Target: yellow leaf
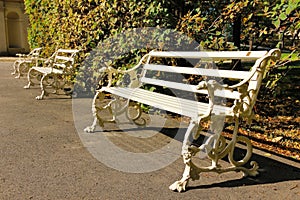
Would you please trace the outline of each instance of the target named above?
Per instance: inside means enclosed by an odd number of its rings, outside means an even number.
[[[278,137],[274,138],[273,137],[272,142],[278,142],[284,137],[280,136]]]

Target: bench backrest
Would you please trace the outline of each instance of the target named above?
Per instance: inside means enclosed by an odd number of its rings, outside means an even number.
[[[65,49],[58,49],[51,57],[51,62],[53,66],[54,67],[63,69],[66,68],[73,68],[76,61],[76,57],[79,52],[79,50]]]
[[[241,114],[245,115],[249,115],[255,102],[261,84],[265,69],[270,59],[276,60],[280,55],[280,50],[273,50],[269,52],[265,51],[238,51],[232,52],[228,51],[224,52],[182,52],[178,51],[170,52],[153,51],[148,54],[147,60],[143,67],[143,71],[140,80],[142,84],[150,84],[195,93],[208,94],[207,89],[198,89],[198,86],[187,82],[183,83],[182,81],[161,78],[153,74],[164,72],[172,74],[194,75],[205,76],[207,80],[213,79],[224,80],[222,79],[238,80],[237,84],[228,86],[227,90],[215,90],[214,95],[217,96],[232,99],[243,102],[244,106]],[[216,62],[221,62],[228,61],[231,60],[251,61],[255,62],[250,71],[239,71],[219,69],[210,69],[214,64]],[[175,66],[170,66],[151,62],[157,58],[173,58],[196,59],[203,64],[206,68]]]
[[[43,47],[38,47],[40,48],[36,48],[31,51],[28,55],[28,57],[35,58],[39,58],[42,48]]]
[[[36,58],[37,56],[38,58],[42,48],[35,48],[27,54],[18,54],[20,53],[16,54],[17,56],[30,58],[35,57]]]
[[[40,46],[39,48],[35,48],[27,54],[15,54],[20,57],[22,58],[20,59],[24,59],[30,61],[30,60],[34,61],[38,61],[37,60],[39,57],[42,49]]]

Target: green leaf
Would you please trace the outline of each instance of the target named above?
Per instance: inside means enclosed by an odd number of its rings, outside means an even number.
[[[157,89],[153,86],[148,90],[152,92]]]
[[[281,13],[279,16],[279,19],[283,21],[287,19],[287,17],[285,13]]]
[[[221,31],[217,31],[216,34],[218,36],[222,34]]]
[[[279,28],[280,24],[280,19],[278,19],[272,22],[275,27],[278,28]]]
[[[292,12],[293,8],[290,6],[288,6],[286,10],[286,14],[288,15]]]
[[[269,11],[269,7],[267,5],[264,9],[264,11],[265,13]]]

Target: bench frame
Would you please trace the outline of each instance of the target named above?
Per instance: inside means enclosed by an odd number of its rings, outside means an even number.
[[[10,74],[14,75],[16,74],[18,75],[14,78],[20,78],[25,73],[27,73],[30,67],[30,65],[37,66],[38,66],[38,61],[40,57],[40,53],[42,49],[43,48],[35,48],[28,54],[17,54],[15,55],[19,57],[13,64],[13,69],[14,71]]]
[[[23,88],[28,89],[35,84],[35,78],[40,86],[41,90],[41,94],[35,98],[38,100],[40,100],[51,93],[55,94],[59,94],[59,91],[63,91],[63,93],[67,95],[71,95],[73,91],[73,82],[71,79],[75,72],[77,64],[76,61],[76,57],[79,52],[79,50],[62,49],[58,49],[52,56],[47,59],[39,59],[43,62],[41,66],[35,66],[30,69],[27,74],[28,84]],[[47,91],[51,89],[51,92]]]
[[[274,49],[269,51],[229,52],[165,52],[153,51],[145,55],[136,66],[128,70],[118,70],[108,66],[100,70],[108,77],[108,85],[104,87],[102,81],[93,99],[92,109],[94,120],[91,126],[85,128],[85,132],[94,132],[97,122],[102,128],[107,123],[115,122],[117,116],[121,114],[126,113],[127,118],[139,125],[144,125],[146,124],[137,122],[141,117],[142,111],[138,103],[142,103],[157,107],[156,98],[164,98],[170,101],[175,97],[170,97],[145,91],[139,87],[148,83],[208,95],[209,103],[204,103],[188,101],[177,98],[180,101],[186,103],[195,103],[198,108],[195,112],[187,107],[180,109],[174,108],[179,105],[161,107],[169,111],[190,117],[190,122],[184,137],[182,149],[182,154],[185,167],[182,177],[179,181],[174,182],[169,188],[172,190],[180,192],[185,191],[189,180],[199,180],[201,172],[213,172],[222,173],[232,171],[242,171],[244,176],[257,176],[259,165],[254,161],[249,162],[252,167],[250,169],[243,166],[249,161],[252,155],[252,147],[251,142],[247,137],[238,135],[239,122],[246,119],[250,123],[253,116],[253,109],[266,68],[270,60],[275,61],[279,59],[281,54],[279,49]],[[181,67],[176,66],[156,65],[149,63],[153,57],[172,58],[200,59],[202,62],[208,60],[206,67],[209,67],[210,63],[228,60],[251,60],[256,62],[249,72],[225,70]],[[215,80],[208,78],[197,85],[187,85],[180,83],[170,83],[166,81],[147,78],[146,73],[147,70],[201,75],[209,77],[219,76],[219,77],[240,79],[239,83],[232,85],[221,84]],[[214,121],[222,117],[230,119],[234,124],[234,128],[231,141],[226,144],[226,140],[221,134],[223,127],[221,129],[214,125]],[[214,133],[208,136],[206,141],[199,147],[192,144],[193,140],[199,137],[201,130],[201,123],[209,120],[213,123],[211,125]],[[205,151],[208,157],[211,161],[211,166],[205,167],[196,165],[191,159],[201,151]],[[112,86],[113,78],[117,74],[129,74],[131,82],[126,87],[122,86]],[[233,159],[234,149],[239,141],[246,145],[246,155],[241,160],[237,161]],[[215,97],[231,98],[235,100],[233,105],[229,107],[217,105],[215,102]],[[106,109],[111,113],[112,118],[108,120],[103,118],[98,112]],[[225,157],[227,156],[231,166],[227,167],[220,166],[219,160]],[[104,102],[107,93],[111,93],[112,99],[102,107],[98,102]],[[131,116],[128,112],[130,107],[134,107],[137,111],[135,116]],[[143,68],[142,73],[139,75],[135,72],[139,68]],[[128,99],[126,105],[122,104],[122,98]]]

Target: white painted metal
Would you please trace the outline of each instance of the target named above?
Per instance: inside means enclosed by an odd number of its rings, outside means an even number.
[[[39,82],[42,91],[40,95],[36,97],[37,101],[43,99],[44,95],[48,95],[48,92],[46,92],[46,88],[51,87],[55,93],[59,90],[63,90],[66,85],[70,87],[66,94],[71,94],[72,90],[72,85],[71,81],[63,78],[62,75],[66,77],[70,75],[74,72],[75,64],[75,58],[79,51],[80,50],[58,49],[51,57],[44,61],[44,63],[40,66],[32,67],[28,72],[27,76],[28,80],[28,84],[23,88],[28,89],[34,84],[32,79],[37,78]],[[64,80],[60,80],[62,77]]]
[[[144,84],[148,84],[161,86],[169,88],[177,89],[179,90],[186,91],[194,93],[199,93],[208,95],[208,93],[207,89],[198,89],[200,88],[196,85],[193,85],[181,83],[167,81],[163,80],[147,78],[146,77],[142,77],[141,80]],[[233,99],[239,99],[241,94],[236,91],[228,90],[215,90],[214,93],[215,97],[216,96]]]
[[[40,53],[42,49],[43,48],[35,48],[28,54],[15,54],[19,57],[13,64],[13,69],[14,71],[10,74],[14,75],[16,74],[18,75],[14,78],[19,78],[24,75],[22,74],[28,71],[30,67],[35,66],[39,65],[38,64]]]
[[[197,68],[193,68],[174,66],[161,65],[149,64],[145,64],[144,69],[149,70],[166,72],[183,74],[198,75],[216,77],[223,77],[237,79],[244,79],[248,77],[250,73],[249,71],[244,71],[224,70],[213,69]]]
[[[176,58],[197,59],[207,59],[216,61],[217,60],[239,59],[244,60],[255,60],[264,56],[269,52],[266,51],[152,51],[148,54],[152,57],[163,57]]]
[[[164,110],[168,111],[193,118],[193,119],[197,119],[199,116],[199,114],[204,114],[209,109],[209,105],[206,103],[198,102],[194,100],[190,100],[186,99],[153,92],[138,88],[133,88],[111,87],[103,87],[102,90],[104,92],[108,92],[115,95],[138,102],[158,108]],[[215,105],[213,109],[212,113],[222,113],[229,116],[229,115],[233,116],[233,112],[232,108],[224,106]]]
[[[131,101],[145,104],[182,115],[188,116],[191,120],[184,137],[182,149],[182,154],[185,167],[182,178],[170,186],[170,190],[184,191],[190,179],[194,180],[199,179],[200,172],[214,172],[221,173],[231,171],[241,171],[246,175],[254,176],[258,174],[258,164],[255,162],[251,162],[252,167],[251,169],[242,166],[251,159],[252,149],[250,140],[243,136],[238,136],[239,121],[247,119],[250,121],[253,115],[252,109],[255,103],[264,73],[266,67],[270,60],[278,60],[280,57],[280,50],[274,49],[268,52],[264,51],[254,52],[255,51],[230,52],[166,52],[152,51],[148,54],[144,56],[137,66],[129,70],[124,71],[115,69],[108,67],[102,70],[103,73],[107,73],[109,78],[107,87],[100,87],[95,96],[93,101],[92,108],[94,119],[93,124],[85,129],[86,132],[93,132],[98,121],[101,126],[106,122],[113,122],[118,114],[126,112]],[[196,68],[177,66],[169,66],[152,63],[152,59],[156,57],[181,58],[186,58],[199,59],[200,62],[210,60],[233,60],[231,59],[252,60],[256,62],[249,72],[241,71],[210,69]],[[155,92],[148,91],[141,88],[145,84],[151,84],[184,91],[189,92],[193,94],[198,93],[207,94],[209,99],[208,103],[198,101],[176,96],[172,96]],[[191,85],[188,83],[175,82],[155,77],[147,77],[147,71],[164,72],[179,74],[201,75],[206,77],[205,81],[198,82],[198,85]],[[208,120],[212,120],[212,129],[216,132],[210,136],[205,143],[198,147],[191,145],[191,138],[197,138],[201,129],[201,122]],[[217,127],[215,120],[225,116],[235,122],[232,140],[227,143],[221,134],[222,128]],[[210,167],[196,166],[192,159],[200,150],[205,150],[212,163]],[[114,74],[129,74],[131,83],[126,86],[112,86],[112,79]],[[246,146],[246,155],[239,161],[235,161],[233,157],[234,148],[237,142],[243,142]],[[225,98],[234,99],[234,104],[229,106],[216,104],[215,99],[216,96]],[[238,83],[234,85],[225,85],[217,82],[215,77],[222,78],[236,79]],[[98,110],[108,109],[113,116],[111,120],[105,120],[98,114]],[[97,101],[101,101],[105,99],[105,93],[109,93],[114,97],[109,103],[104,106],[97,104]],[[229,167],[223,167],[219,165],[218,161],[227,156],[231,166]],[[137,116],[131,121],[135,122],[140,117],[141,109],[137,107]],[[127,104],[122,107],[120,102],[120,98],[127,98]],[[135,70],[142,67],[142,72],[138,75]],[[111,105],[119,105],[115,107]]]

